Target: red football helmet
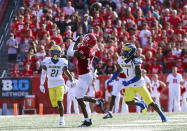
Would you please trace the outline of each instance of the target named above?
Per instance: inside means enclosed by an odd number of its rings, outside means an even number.
[[[97,39],[94,34],[90,33],[88,34],[86,34],[83,39],[83,44],[90,48],[94,47],[96,45],[97,41]]]

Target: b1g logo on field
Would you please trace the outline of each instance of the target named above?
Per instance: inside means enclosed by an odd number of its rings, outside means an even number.
[[[29,88],[29,80],[2,80],[2,91],[27,91]]]

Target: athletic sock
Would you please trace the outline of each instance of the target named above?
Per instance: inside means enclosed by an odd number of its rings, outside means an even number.
[[[90,122],[90,119],[89,118],[85,118],[85,121]]]
[[[159,114],[162,120],[166,120],[166,118],[163,113],[164,112],[160,112]]]
[[[64,120],[63,116],[60,116],[60,121],[64,121]]]
[[[143,110],[145,108],[145,104],[141,101],[137,101],[136,104],[136,105],[141,107]]]

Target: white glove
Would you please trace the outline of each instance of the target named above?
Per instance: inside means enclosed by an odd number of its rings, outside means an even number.
[[[43,93],[45,93],[45,89],[44,85],[40,85],[40,91]]]

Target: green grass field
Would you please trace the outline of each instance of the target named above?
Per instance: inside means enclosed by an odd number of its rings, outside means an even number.
[[[78,127],[84,119],[82,114],[80,115],[65,115],[65,119],[66,125],[64,126],[59,126],[58,124],[59,120],[59,116],[57,115],[45,115],[41,116],[37,115],[33,115],[15,116],[17,117],[11,116],[0,116],[0,130],[13,131],[11,130],[22,131],[28,130],[26,131],[71,131],[69,130],[77,131],[81,130],[82,131],[101,131],[99,130],[106,131],[140,131],[138,130],[146,131],[150,131],[154,130],[159,131],[187,131],[187,113],[165,113],[168,119],[168,123],[162,123],[159,116],[155,113],[147,113],[146,115],[142,114],[130,113],[132,114],[115,114],[113,118],[105,120],[101,118],[105,115],[101,114],[89,115],[92,119],[93,125],[90,127],[86,127],[82,128]]]

